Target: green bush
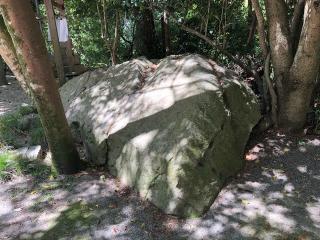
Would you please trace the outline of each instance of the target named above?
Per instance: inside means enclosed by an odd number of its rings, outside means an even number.
[[[15,164],[17,163],[16,158],[14,155],[6,152],[2,153],[0,153],[0,180],[6,180],[9,178],[10,174],[10,169],[16,168]]]

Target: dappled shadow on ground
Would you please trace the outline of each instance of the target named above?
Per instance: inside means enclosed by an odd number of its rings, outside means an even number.
[[[12,182],[4,184],[1,189],[0,230],[0,239],[113,239],[155,239],[161,235],[160,239],[164,239],[171,234],[161,225],[162,221],[157,222],[157,219],[165,219],[166,217],[150,204],[141,200],[136,194],[131,193],[129,189],[122,186],[116,180],[109,177],[105,179],[102,174],[98,172],[87,174],[80,175],[71,177],[65,177],[59,180],[50,180],[34,182],[30,179],[17,179]]]
[[[270,133],[252,143],[248,153],[256,156],[254,161],[248,161],[247,166],[241,174],[224,188],[213,205],[205,216],[199,219],[183,220],[162,214],[159,210],[147,202],[142,200],[134,193],[109,176],[104,177],[102,172],[83,173],[76,176],[52,180],[35,181],[31,179],[20,178],[5,184],[1,184],[0,192],[0,239],[137,239],[320,239],[320,189],[319,185],[320,177],[320,139],[314,137],[301,140],[274,133]]]
[[[230,183],[219,195],[209,212],[204,218],[193,222],[195,226],[192,236],[193,239],[290,239],[320,239],[320,188],[319,184],[320,164],[320,151],[319,146],[320,142],[317,138],[305,139],[291,138],[275,133],[270,133],[269,135],[261,137],[253,143],[247,155],[250,161],[241,175]]]

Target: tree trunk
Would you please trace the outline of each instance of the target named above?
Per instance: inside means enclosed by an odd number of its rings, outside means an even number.
[[[54,165],[58,172],[64,174],[71,174],[79,171],[79,156],[76,149],[65,117],[63,108],[58,91],[58,86],[55,80],[53,72],[51,68],[44,40],[31,5],[31,1],[11,0],[2,0],[0,5],[1,11],[5,21],[6,26],[10,34],[18,56],[18,60],[24,74],[29,82],[29,86],[35,101],[51,152]]]
[[[163,51],[165,55],[166,56],[170,55],[170,40],[169,23],[169,16],[168,11],[164,10],[163,15],[161,20],[162,24],[162,33],[163,47]]]
[[[278,121],[277,121],[280,126],[285,127],[279,118],[279,114],[285,107],[284,103],[284,99],[287,93],[287,86],[289,78],[289,71],[293,61],[291,40],[290,37],[290,33],[288,15],[288,11],[286,3],[282,0],[265,0],[269,29],[269,43],[274,74],[275,83],[276,83],[278,101]]]
[[[299,42],[302,28],[303,24],[303,20],[304,10],[306,2],[306,0],[298,0],[298,2],[295,7],[291,24],[291,37],[293,49],[293,53],[295,54],[298,47]]]
[[[30,95],[29,90],[27,86],[27,82],[25,77],[19,64],[17,55],[14,48],[9,32],[8,32],[3,19],[1,15],[0,18],[0,54],[5,62],[11,70],[15,76],[20,85],[27,94]]]
[[[279,117],[280,124],[292,130],[301,129],[304,125],[306,120],[306,116],[310,106],[311,99],[319,69],[320,63],[320,7],[315,0],[307,0],[305,11],[305,16],[299,44],[294,60],[289,72],[289,80],[286,86],[286,93],[281,106]]]
[[[115,25],[114,36],[114,37],[112,45],[111,54],[112,61],[112,65],[116,65],[118,61],[117,55],[118,49],[120,42],[120,14],[118,10],[116,13]]]
[[[8,83],[6,77],[6,65],[2,58],[0,56],[0,86],[5,85],[9,84]]]
[[[309,109],[311,99],[320,65],[320,4],[318,0],[313,0],[299,1],[296,7],[293,18],[291,31],[289,30],[288,11],[286,4],[284,0],[265,0],[268,19],[269,21],[269,38],[276,83],[277,87],[279,108],[278,117],[279,125],[285,129],[291,131],[301,130],[304,126]],[[299,21],[304,15],[302,30],[299,30]],[[293,43],[298,38],[297,50],[294,48]],[[304,14],[300,13],[304,8]]]
[[[268,47],[266,41],[266,37],[265,30],[264,25],[265,27],[264,20],[264,19],[261,8],[260,9],[259,1],[257,0],[251,0],[254,11],[257,19],[258,27],[258,32],[260,48],[262,49],[263,58],[266,59],[268,55]]]
[[[140,15],[141,15],[138,20],[136,32],[135,43],[135,47],[136,51],[139,56],[144,56],[150,59],[159,57],[158,56],[157,51],[157,45],[155,31],[155,27],[154,20],[153,11],[146,6],[141,10]]]
[[[254,43],[254,39],[257,23],[256,15],[253,10],[252,1],[250,0],[248,2],[247,20],[248,30],[248,34],[247,43],[246,43],[249,48],[252,48]]]
[[[110,32],[109,34],[109,25],[110,19],[108,19],[107,8],[107,4],[106,0],[101,0],[100,5],[98,2],[97,5],[97,9],[101,25],[101,36],[104,41],[107,50],[110,52],[112,65],[116,65],[118,63],[118,59],[117,54],[120,42],[121,32],[121,24],[120,13],[117,9],[115,15],[115,20],[114,35],[112,39]]]

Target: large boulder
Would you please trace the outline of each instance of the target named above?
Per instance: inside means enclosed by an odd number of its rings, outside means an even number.
[[[235,175],[244,165],[243,157],[244,149],[251,131],[260,118],[259,107],[256,97],[248,87],[239,81],[234,73],[199,55],[188,55],[177,57],[168,57],[156,65],[145,59],[137,59],[106,69],[101,69],[86,73],[70,81],[61,88],[61,96],[70,125],[77,127],[86,148],[88,158],[97,164],[107,164],[110,172],[124,183],[137,189],[142,196],[150,201],[167,213],[185,217],[199,216],[209,208],[228,177]]]

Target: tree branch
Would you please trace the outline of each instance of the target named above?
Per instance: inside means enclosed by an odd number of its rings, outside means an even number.
[[[257,72],[249,67],[243,62],[238,58],[235,57],[230,53],[222,47],[217,44],[212,40],[206,36],[195,30],[191,28],[190,28],[176,20],[177,19],[172,18],[173,22],[174,22],[179,25],[179,27],[183,30],[196,36],[200,38],[210,45],[215,48],[220,52],[227,57],[232,61],[238,65],[240,67],[248,74],[254,77],[257,81],[261,81],[261,79]]]
[[[251,0],[254,11],[257,18],[258,26],[257,25],[258,30],[259,40],[259,44],[262,50],[263,55],[264,59],[266,59],[269,51],[268,48],[266,40],[265,25],[265,23],[261,8],[258,0]]]
[[[293,44],[293,54],[295,54],[298,47],[300,37],[303,23],[304,10],[305,8],[306,0],[299,0],[295,7],[292,19],[291,26],[291,40]]]

